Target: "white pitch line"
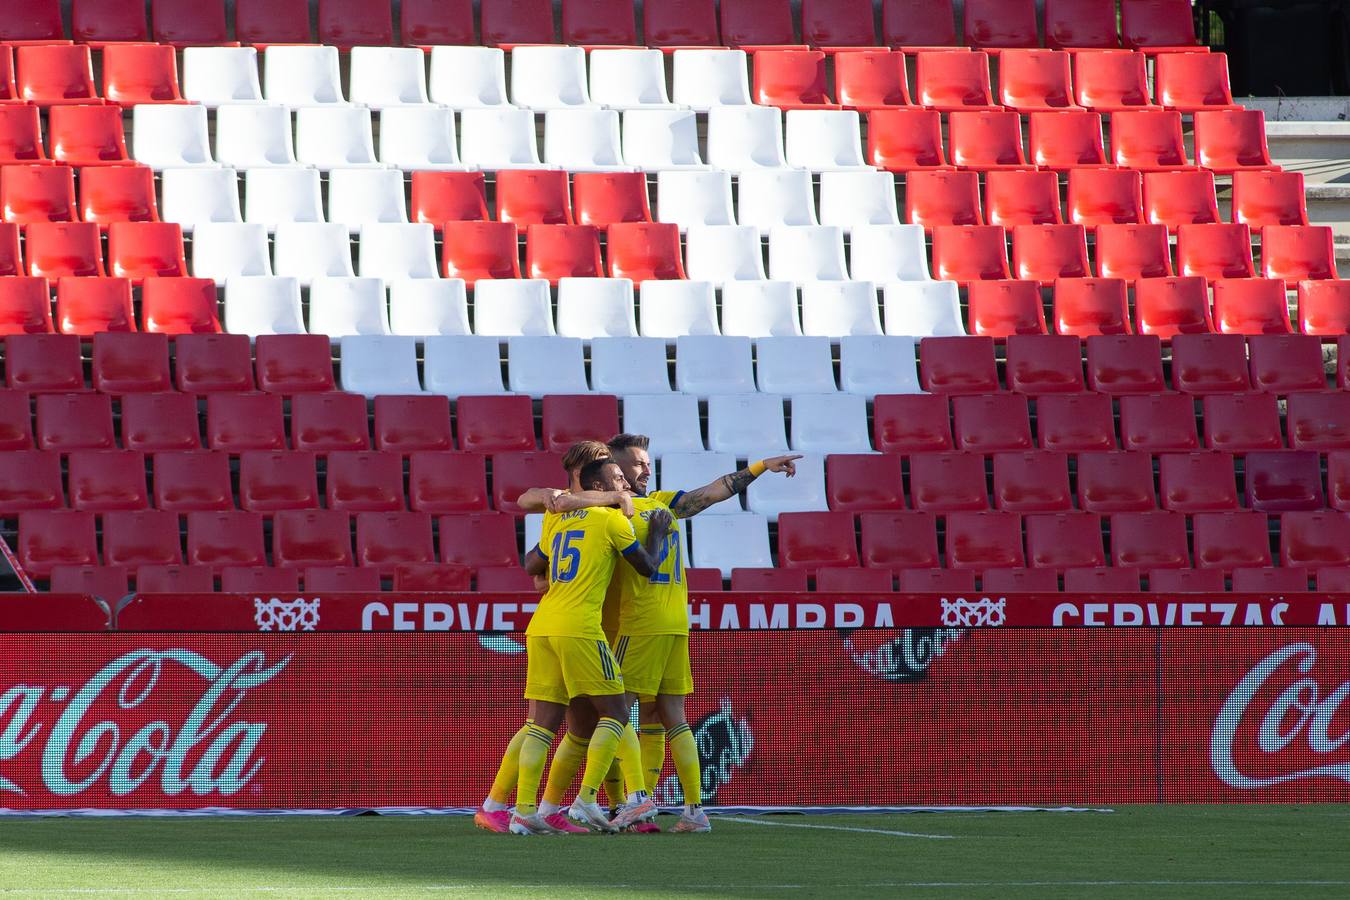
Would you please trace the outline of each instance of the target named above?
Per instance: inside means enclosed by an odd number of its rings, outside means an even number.
[[[844,826],[781,822],[769,821],[754,818],[728,817],[718,817],[719,824],[723,822],[737,822],[774,827],[782,827],[806,829],[878,834],[893,836],[932,839],[956,839],[953,835],[921,833],[903,831]]]

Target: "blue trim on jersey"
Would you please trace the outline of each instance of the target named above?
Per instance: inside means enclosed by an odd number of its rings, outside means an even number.
[[[536,544],[530,552],[537,554],[546,561],[549,559],[548,555],[543,552],[540,544]],[[525,554],[528,558],[529,553]]]
[[[621,551],[624,556],[628,556],[638,551],[641,546],[639,542],[635,540],[634,542],[622,551]]]
[[[668,506],[672,507],[677,504],[681,497],[687,493],[681,490],[676,492],[670,501]]]

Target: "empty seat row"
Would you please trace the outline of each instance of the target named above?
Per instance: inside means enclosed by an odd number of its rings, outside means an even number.
[[[129,582],[134,582],[135,592],[142,595],[211,593],[218,589],[227,593],[296,592],[303,590],[314,593],[400,591],[469,591],[472,585],[482,592],[533,591],[533,581],[520,566],[482,567],[475,577],[473,569],[453,564],[419,563],[395,565],[391,579],[375,567],[335,566],[308,566],[303,569],[255,566],[221,567],[218,572],[210,566],[182,565],[94,566],[53,566],[49,582],[51,592],[89,594],[112,602],[129,592]]]

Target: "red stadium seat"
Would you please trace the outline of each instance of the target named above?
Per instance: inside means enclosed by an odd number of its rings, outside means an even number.
[[[1056,331],[1061,334],[1079,336],[1130,334],[1132,330],[1130,325],[1126,284],[1123,279],[1068,278],[1057,280],[1054,285],[1054,306],[1053,317]]]
[[[720,570],[715,568],[700,568],[686,567],[685,572],[685,579],[688,589],[692,593],[719,592],[723,590],[722,578]],[[483,586],[483,574],[485,570],[480,570],[479,577],[481,591],[491,589]],[[824,571],[837,574],[851,570],[826,570]],[[529,589],[534,589],[532,583]]]
[[[1203,413],[1205,437],[1205,446],[1211,449],[1240,453],[1252,450],[1279,449],[1283,447],[1276,396],[1265,393],[1209,395],[1203,398]]]
[[[401,38],[404,45],[424,47],[442,45],[471,45],[475,43],[474,13],[472,0],[402,0],[400,7]]]
[[[632,2],[626,0],[565,0],[562,4],[562,39],[564,43],[589,47],[600,46],[632,46],[638,43]]]
[[[1350,448],[1350,394],[1343,391],[1329,392],[1292,393],[1288,399],[1286,420],[1289,444],[1292,449],[1309,449],[1326,450]]]
[[[816,573],[815,590],[821,592],[856,593],[890,593],[893,589],[893,573],[884,570],[853,567],[851,568],[822,568]],[[695,590],[691,584],[690,591]]]
[[[873,443],[877,450],[887,453],[920,453],[953,450],[948,399],[940,394],[906,394],[902,395],[877,395],[874,404],[873,424],[874,428]]]
[[[553,19],[553,4],[548,0],[483,0],[480,5],[480,19],[482,43],[489,46],[528,44],[550,44],[556,42]]]
[[[861,47],[875,46],[876,34],[873,19],[873,6],[871,0],[801,0],[802,40],[812,47],[830,48]]]
[[[908,172],[917,169],[943,167],[947,165],[942,142],[940,114],[936,110],[922,109],[885,109],[869,111],[867,115],[867,160],[869,164],[893,172]]]
[[[425,513],[409,512],[361,512],[356,517],[356,561],[358,565],[372,567],[391,574],[396,566],[408,564],[427,564],[436,562],[432,530],[431,516]]]
[[[1105,565],[1100,517],[1086,512],[1046,513],[1028,515],[1025,519],[1026,532],[1027,562],[1032,567],[1062,570],[1068,568],[1096,567]]]
[[[7,336],[4,341],[7,386],[12,390],[68,392],[85,390],[79,337],[72,335],[29,334]]]
[[[1176,390],[1194,394],[1243,392],[1250,389],[1247,364],[1245,339],[1237,335],[1178,335],[1173,338],[1172,380]]]
[[[279,395],[258,393],[215,393],[207,396],[207,414],[206,435],[208,448],[238,453],[249,450],[282,450],[286,448],[282,411],[282,400]]]
[[[1140,571],[1136,568],[1077,567],[1064,569],[1064,591],[1075,593],[1121,593],[1136,592],[1140,590]]]
[[[1232,202],[1232,222],[1246,224],[1251,228],[1261,228],[1272,225],[1308,225],[1304,176],[1301,172],[1238,171],[1233,173]]]
[[[104,561],[108,564],[135,567],[142,565],[177,565],[182,563],[182,549],[179,528],[179,516],[173,512],[146,509],[137,511],[108,512],[102,516]]]
[[[1350,567],[1337,567],[1333,568],[1322,568],[1317,571],[1316,578],[1316,590],[1323,592],[1350,592]]]
[[[1264,114],[1259,110],[1236,110],[1232,111],[1205,111],[1194,113],[1195,158],[1198,164],[1220,174],[1231,174],[1244,169],[1279,169],[1272,164],[1266,140]]]
[[[117,394],[167,391],[171,389],[169,377],[169,348],[167,336],[155,335],[104,332],[94,336],[92,372],[94,388],[105,393]]]
[[[306,567],[303,571],[304,589],[309,592],[378,592],[381,588],[380,573],[374,569],[349,566],[326,566]]]
[[[264,548],[263,517],[257,513],[233,511],[193,511],[187,513],[187,552],[185,562],[190,565],[207,566],[219,571],[227,567],[262,567],[268,565]],[[228,585],[222,571],[222,591],[238,590]]]
[[[1193,398],[1185,394],[1124,395],[1120,400],[1120,431],[1123,448],[1129,450],[1167,451],[1200,449]]]
[[[1252,384],[1256,390],[1285,394],[1302,391],[1320,391],[1328,388],[1321,350],[1321,342],[1315,336],[1301,335],[1255,335],[1247,338]]]
[[[819,568],[836,567],[855,567],[860,564],[854,529],[854,515],[847,512],[797,512],[780,514],[778,525],[778,542],[779,564],[788,569],[805,569],[812,574]]]
[[[808,587],[808,576],[806,570],[798,569],[761,568],[738,568],[732,568],[730,590],[735,591],[769,593],[788,593],[805,592]]]
[[[314,453],[306,451],[245,451],[240,454],[238,503],[242,509],[264,513],[286,510],[316,509],[320,505]]]
[[[1285,593],[1308,591],[1309,571],[1303,568],[1239,568],[1232,571],[1232,591],[1237,592],[1250,592],[1254,593],[1275,592]]]
[[[958,449],[986,453],[1004,450],[1029,450],[1032,446],[1030,422],[1026,398],[1018,394],[1000,393],[980,396],[957,396],[952,399],[955,442]]]
[[[882,31],[883,43],[893,48],[954,47],[958,44],[956,33],[955,18],[951,0],[882,0]]]
[[[521,277],[516,225],[508,222],[445,222],[442,264],[442,275],[447,278],[462,278],[472,287],[477,280],[503,278],[512,279]]]
[[[904,55],[886,50],[840,52],[834,57],[835,73],[835,95],[839,104],[845,108],[863,111],[909,106],[911,102],[908,89]]]
[[[1333,451],[1326,454],[1327,476],[1326,474],[1328,506],[1343,511],[1350,511],[1350,454],[1343,451]]]
[[[1165,225],[1174,232],[1180,225],[1212,224],[1220,222],[1213,173],[1205,170],[1190,171],[1150,172],[1143,175],[1144,201],[1147,219],[1150,223]]]
[[[23,449],[0,453],[0,516],[11,517],[26,510],[59,509],[65,505],[59,454]]]
[[[721,42],[732,48],[778,47],[799,46],[796,36],[791,5],[785,0],[731,0],[720,5]],[[711,44],[719,43],[714,35]]]
[[[1075,108],[1071,90],[1070,54],[1057,50],[1019,49],[1004,52],[999,55],[999,84],[1000,102],[1007,108],[1026,113],[1046,110]],[[1032,43],[1021,46],[1035,46],[1034,8],[1027,5],[1032,12]]]
[[[613,278],[626,278],[638,283],[649,280],[682,279],[686,277],[682,262],[678,224],[670,223],[631,222],[613,224],[606,229],[609,276]]]
[[[132,279],[138,286],[145,278],[164,277],[179,277],[187,275],[187,271],[181,225],[169,222],[115,222],[108,227],[108,271],[115,277]]]
[[[646,176],[639,172],[577,172],[572,179],[573,207],[577,224],[588,225],[604,228],[617,223],[652,222],[647,191]]]
[[[829,95],[826,78],[825,54],[817,50],[761,50],[753,55],[752,97],[755,103],[785,109],[829,109],[838,108]]]
[[[21,564],[32,577],[45,578],[50,575],[54,566],[97,566],[99,562],[95,532],[95,518],[92,512],[76,510],[41,510],[20,513],[19,520],[18,553]]]
[[[68,451],[86,449],[113,449],[115,445],[113,430],[111,399],[108,395],[92,394],[41,394],[36,399],[36,437],[38,447],[45,450]]]
[[[955,226],[983,224],[980,207],[978,174],[974,172],[942,171],[912,171],[905,177],[905,220],[910,223],[922,225],[931,233],[935,226],[950,225]]]
[[[0,334],[10,335],[23,334],[41,334],[53,332],[51,295],[47,280],[43,278],[15,277],[0,278]]]
[[[154,504],[156,508],[180,511],[224,511],[232,509],[234,505],[228,454],[212,451],[154,453]]]
[[[7,166],[18,164],[38,164],[47,162],[45,150],[42,140],[38,107],[25,104],[17,105],[0,105],[0,164]]]
[[[552,452],[563,453],[573,444],[583,440],[607,440],[620,431],[617,398],[611,395],[587,394],[583,395],[545,395],[542,402],[542,439],[544,449]]]
[[[493,507],[498,510],[518,515],[523,512],[515,502],[523,492],[533,487],[553,487],[566,490],[567,478],[561,464],[561,454],[544,452],[494,453],[491,461],[493,489]]]
[[[1013,267],[1016,278],[1040,282],[1042,286],[1050,286],[1060,279],[1086,278],[1092,274],[1088,258],[1085,228],[1075,224],[1055,225],[1019,225],[1013,229]]]
[[[377,451],[342,451],[327,454],[326,489],[326,506],[330,509],[340,509],[352,512],[390,512],[404,510],[403,466],[401,454]]]
[[[196,450],[201,447],[198,425],[197,400],[193,395],[170,391],[162,393],[129,394],[121,398],[121,424],[122,444],[127,450],[156,451]]]
[[[374,445],[376,449],[406,452],[418,451],[450,450],[454,448],[448,399],[440,396],[399,396],[381,395],[374,399]]]
[[[1102,224],[1097,227],[1096,243],[1097,275],[1106,278],[1120,278],[1130,281],[1173,276],[1173,271],[1166,226],[1142,224]]]
[[[504,170],[498,174],[496,189],[496,208],[498,221],[513,223],[520,227],[539,224],[574,224],[567,172],[556,170]]]
[[[1232,454],[1209,451],[1194,453],[1159,453],[1159,492],[1162,508],[1187,513],[1231,510],[1239,508]]]
[[[433,513],[455,513],[484,511],[488,509],[488,490],[484,457],[477,453],[454,453],[435,451],[420,451],[409,454],[408,502],[412,510]]]
[[[1046,46],[1059,49],[1072,48],[1113,48],[1119,45],[1114,1],[1110,0],[1047,0],[1044,6]]]
[[[1029,451],[1014,453],[994,453],[993,458],[993,499],[995,508],[1012,512],[1044,512],[1068,510],[1072,507],[1067,457],[1063,452]]]
[[[273,521],[272,541],[274,565],[279,567],[348,566],[352,564],[352,546],[350,516],[344,511],[309,509],[305,510],[284,510],[275,514]]]
[[[1029,115],[1029,161],[1034,165],[1059,171],[1072,171],[1085,167],[1108,166],[1103,143],[1101,117],[1097,112],[1074,111],[1034,112]]]
[[[69,334],[90,335],[104,331],[135,332],[135,325],[130,280],[122,278],[75,278],[63,277],[58,282],[56,310],[56,326],[61,332]]]
[[[144,331],[176,335],[220,333],[222,329],[218,318],[215,283],[212,279],[179,277],[181,278],[148,278],[143,281],[141,295],[141,326]]]
[[[63,27],[59,0],[16,0],[11,6],[6,17],[0,24],[0,41],[60,41],[66,37]]]
[[[1141,452],[1080,453],[1077,459],[1077,492],[1080,508],[1088,512],[1105,513],[1144,511],[1156,509],[1151,455]]]
[[[999,338],[1023,334],[1046,334],[1046,328],[1039,286],[1033,281],[1006,280],[1002,281],[978,281],[970,283],[968,293],[969,333]]]
[[[561,225],[532,225],[527,228],[526,265],[525,275],[529,278],[547,278],[553,286],[563,277],[604,277],[597,229],[591,226]]]
[[[1058,224],[1062,222],[1060,211],[1058,180],[1053,171],[995,170],[986,174],[985,205],[988,224],[1010,228],[1022,225]],[[959,222],[943,224],[965,224]]]
[[[1350,517],[1346,513],[1333,511],[1286,512],[1281,517],[1281,566],[1304,566],[1317,569],[1350,566]]]
[[[984,458],[980,453],[927,453],[910,456],[910,490],[912,507],[918,511],[939,512],[973,511],[986,510],[989,506],[986,484]]]
[[[1177,111],[1150,110],[1124,110],[1112,113],[1110,142],[1114,162],[1117,166],[1144,171],[1160,171],[1191,167],[1183,142],[1181,115]]]
[[[369,450],[370,445],[365,398],[360,395],[338,392],[295,395],[291,402],[291,442],[294,449],[321,452]]]
[[[104,277],[105,273],[98,225],[90,223],[34,222],[27,227],[25,235],[25,254],[29,275],[51,279]]]
[[[1350,389],[1350,336],[1342,336],[1337,339],[1336,345],[1337,349],[1337,363],[1336,382],[1338,387],[1342,389]]]
[[[490,219],[486,198],[485,175],[481,172],[459,172],[419,170],[411,174],[411,222],[432,224],[438,233],[446,221],[484,221]]]
[[[1280,512],[1322,509],[1326,507],[1322,484],[1319,454],[1313,451],[1250,452],[1244,459],[1245,505],[1251,509],[1264,512]]]
[[[1104,335],[1087,337],[1087,374],[1090,389],[1110,394],[1146,394],[1166,390],[1161,363],[1161,343],[1155,335],[1111,336]]]
[[[928,568],[930,569],[907,569],[899,571],[897,577],[897,589],[902,592],[927,592],[954,593],[975,591],[975,570],[958,571]]]
[[[235,0],[235,25],[236,37],[241,43],[263,45],[270,44],[311,43],[313,39],[310,23],[309,6],[307,0]]]
[[[253,593],[266,594],[299,592],[300,572],[289,568],[275,568],[263,566],[229,566],[220,569],[221,581],[221,591],[227,593]]]
[[[1109,521],[1111,540],[1111,563],[1116,566],[1144,568],[1150,570],[1190,569],[1191,561],[1187,540],[1186,517],[1180,513],[1160,511],[1113,514]],[[1151,590],[1159,589],[1151,582]]]
[[[1054,593],[1059,591],[1059,582],[1056,571],[1049,569],[1015,568],[991,568],[984,571],[981,577],[981,590],[985,593]]]
[[[147,25],[145,4],[140,0],[73,0],[71,12],[72,22],[72,37],[78,42],[92,44],[123,41],[146,41],[149,37]]]
[[[1121,34],[1125,46],[1133,48],[1178,48],[1191,47],[1197,44],[1194,28],[1193,14],[1189,0],[1121,0]]]
[[[995,392],[1000,390],[994,354],[994,343],[991,337],[967,337],[947,337],[925,338],[920,341],[920,367],[921,383],[925,390],[939,393],[962,394]]]
[[[1195,561],[1197,568],[1215,568],[1227,571],[1240,567],[1268,566],[1272,564],[1267,518],[1264,513],[1244,512],[1198,513],[1192,517],[1192,532]]]
[[[473,573],[469,567],[428,563],[429,564],[405,564],[394,567],[393,586],[395,591],[469,591]],[[533,584],[532,579],[517,567],[516,571],[524,577],[532,590]],[[500,588],[480,587],[481,592]]]
[[[1261,228],[1262,277],[1290,281],[1338,279],[1332,228],[1325,226],[1292,226],[1274,225]]]
[[[1229,79],[1228,56],[1224,53],[1167,53],[1158,55],[1155,65],[1155,93],[1158,106],[1183,112],[1193,112],[1214,108],[1235,109]]]
[[[958,167],[984,171],[1003,167],[1024,168],[1027,164],[1022,144],[1020,118],[1016,113],[1005,111],[958,111],[948,115],[948,148],[952,163]]]
[[[981,280],[1006,280],[1012,277],[1009,272],[1005,230],[998,226],[938,226],[933,229],[932,266],[936,279],[956,281],[962,285]]]
[[[989,75],[988,55],[980,51],[923,51],[916,54],[915,102],[927,108],[947,112],[957,110],[984,110],[997,108],[993,99]]]
[[[1140,334],[1151,334],[1168,340],[1179,334],[1204,334],[1214,331],[1206,281],[1200,277],[1163,277],[1159,278],[1141,278],[1134,283],[1135,297],[1136,328]]]
[[[1074,169],[1068,172],[1067,208],[1069,221],[1091,228],[1112,224],[1139,224],[1142,220],[1142,197],[1140,172],[1107,169]]]
[[[1303,334],[1318,335],[1341,335],[1350,334],[1350,282],[1340,281],[1306,281],[1298,283],[1298,311],[1299,329]]]
[[[1224,591],[1224,577],[1222,571],[1211,569],[1156,569],[1148,572],[1150,591],[1162,593],[1220,593]]]
[[[21,46],[16,49],[17,84],[19,99],[44,107],[55,104],[82,103],[100,103],[95,89],[90,48],[82,44],[76,45],[53,44]]]
[[[61,105],[52,107],[49,114],[48,135],[52,158],[59,162],[74,166],[89,166],[127,163],[129,159],[126,148],[120,109],[115,106],[95,105]]]
[[[1146,58],[1142,53],[1110,49],[1078,52],[1074,56],[1075,99],[1079,105],[1094,111],[1108,113],[1151,107],[1147,76]]]
[[[864,512],[859,515],[861,534],[861,559],[864,566],[895,571],[909,569],[931,569],[940,566],[938,551],[935,515],[927,512]]]
[[[486,512],[441,516],[438,521],[440,557],[442,562],[463,565],[476,569],[487,566],[515,566],[520,564],[520,552],[516,537],[515,520],[511,516],[501,513]]]
[[[1184,276],[1194,275],[1203,276],[1212,282],[1220,279],[1251,278],[1255,275],[1252,259],[1250,231],[1246,225],[1221,224],[1183,225],[1177,228],[1177,273]]]
[[[1002,512],[955,512],[946,517],[946,566],[950,569],[1020,568],[1024,566],[1021,519],[1017,514]]]
[[[1084,390],[1084,381],[1080,341],[1068,335],[1013,335],[1008,339],[1006,347],[1006,371],[1009,390],[1034,395],[1049,393],[1076,393]]]
[[[206,334],[182,334],[175,338],[175,372],[177,388],[181,391],[196,393],[214,393],[221,392],[238,393],[254,391],[250,340],[246,335]],[[186,279],[174,279],[173,283],[182,284]]]
[[[905,504],[901,457],[894,453],[881,455],[865,454],[832,454],[826,457],[826,490],[829,507],[832,511],[852,512],[875,510],[902,509]]]
[[[318,31],[320,43],[335,46],[342,50],[347,50],[354,46],[387,46],[393,43],[393,27],[389,0],[318,0]]]
[[[716,46],[720,44],[715,6],[713,0],[665,0],[643,10],[645,44],[651,47]]]
[[[9,279],[25,275],[19,243],[20,228],[17,224],[0,222],[0,278]]]
[[[1256,278],[1236,278],[1214,281],[1213,321],[1217,331],[1228,334],[1249,335],[1272,334],[1290,334],[1292,330],[1289,322],[1285,282]]]
[[[964,10],[964,43],[971,47],[986,48],[1014,48],[1039,46],[1035,3],[1030,0],[967,0]]]
[[[458,400],[457,411],[460,450],[479,453],[491,453],[513,451],[531,451],[537,448],[534,429],[532,400],[526,396],[465,396]]]
[[[179,87],[175,50],[172,46],[161,44],[109,44],[102,52],[103,97],[109,102],[126,108],[140,104],[184,102]]]
[[[156,42],[177,47],[221,45],[227,44],[229,39],[227,27],[224,0],[208,0],[200,3],[184,4],[176,0],[151,0],[152,37]]]
[[[5,390],[0,392],[0,450],[9,451],[30,449],[34,446],[29,396],[21,391]]]
[[[135,571],[136,592],[141,594],[152,593],[180,594],[207,593],[214,593],[214,576],[212,570],[206,567],[177,565],[141,565]]]
[[[113,605],[128,593],[128,569],[122,565],[97,566],[61,565],[53,567],[50,576],[50,590],[54,593],[71,593],[91,595]]]
[[[85,221],[106,225],[113,222],[159,222],[156,202],[153,171],[147,167],[139,166],[83,168],[80,173],[80,216]]]
[[[330,341],[325,335],[261,335],[256,339],[255,350],[256,374],[259,389],[265,392],[290,394],[317,391],[335,390]]]

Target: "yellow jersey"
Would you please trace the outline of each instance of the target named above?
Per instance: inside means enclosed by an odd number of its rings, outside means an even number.
[[[525,631],[527,635],[604,639],[601,617],[605,596],[621,554],[631,552],[639,547],[631,522],[615,508],[591,508],[562,513],[547,513],[543,521],[539,551],[549,562],[549,586]]]
[[[604,628],[607,635],[688,634],[688,595],[679,529],[680,523],[677,518],[657,554],[658,570],[650,577],[640,575],[630,567],[615,572],[605,601]],[[648,533],[648,517],[657,509],[669,509],[682,492],[661,491],[633,498],[635,514],[631,521],[638,540],[645,543]]]

